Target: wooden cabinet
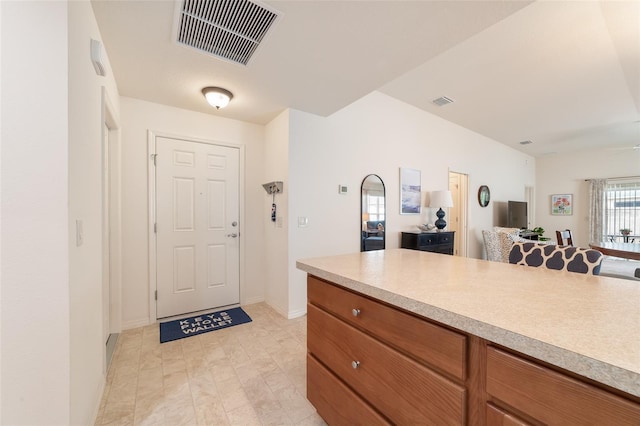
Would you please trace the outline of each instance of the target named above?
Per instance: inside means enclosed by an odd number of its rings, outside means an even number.
[[[434,369],[463,381],[466,376],[466,336],[434,324],[416,316],[401,311],[397,309],[327,283],[311,276],[308,280],[308,296],[309,302],[338,317],[343,321],[376,336],[378,340],[409,356],[416,358],[420,362],[430,365]]]
[[[467,334],[318,278],[308,275],[307,360],[307,397],[328,424],[372,424],[502,425],[507,426],[553,424],[569,425],[592,424],[640,425],[640,398],[618,392],[614,393],[604,387],[493,344],[473,335]]]
[[[341,384],[353,390],[357,406],[364,402],[390,422],[396,424],[466,424],[466,390],[464,386],[466,343],[465,336],[417,317],[314,278],[310,276],[308,296],[307,339],[308,355],[313,365],[320,364],[338,378]],[[323,418],[329,422],[335,416],[334,409],[317,394],[331,394],[331,391],[313,389],[314,383],[307,378],[307,396]]]
[[[640,406],[628,400],[607,392],[594,386],[500,349],[491,346],[487,347],[487,392],[489,396],[545,424],[551,424],[640,425]]]
[[[487,404],[486,421],[486,425],[497,426],[529,426],[529,424],[521,420],[514,415],[503,410],[491,404]]]
[[[454,232],[401,232],[401,248],[405,248],[424,251],[446,254],[453,255],[454,241]]]
[[[356,394],[340,379],[309,354],[307,358],[307,398],[312,401],[317,410],[328,424],[347,424],[386,425],[391,424],[366,402]]]

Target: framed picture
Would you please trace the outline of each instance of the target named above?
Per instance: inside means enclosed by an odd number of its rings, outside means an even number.
[[[400,214],[421,214],[421,174],[420,170],[400,168]]]
[[[573,209],[572,194],[552,194],[551,197],[551,215],[572,215]]]

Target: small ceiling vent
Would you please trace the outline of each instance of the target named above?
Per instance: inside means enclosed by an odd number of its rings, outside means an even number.
[[[433,100],[432,102],[438,106],[440,106],[440,107],[454,102],[453,100],[445,96],[443,96]]]
[[[255,51],[279,15],[274,11],[248,0],[183,0],[180,11],[177,38],[177,42],[223,59],[244,65],[247,65]]]

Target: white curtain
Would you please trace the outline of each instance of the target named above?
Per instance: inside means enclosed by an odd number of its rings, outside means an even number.
[[[604,240],[604,225],[605,221],[604,214],[605,214],[604,201],[605,188],[607,183],[606,179],[592,179],[590,182],[590,220],[589,218],[590,229],[589,234],[590,242],[598,242]]]

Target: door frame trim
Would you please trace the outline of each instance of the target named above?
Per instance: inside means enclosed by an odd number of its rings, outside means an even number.
[[[157,322],[157,309],[155,297],[157,289],[157,236],[154,230],[154,224],[156,220],[156,170],[153,157],[156,153],[157,138],[167,138],[190,142],[214,145],[239,149],[239,173],[238,180],[239,220],[241,225],[239,239],[239,282],[240,304],[244,301],[243,294],[245,274],[245,248],[244,239],[246,235],[245,228],[245,145],[241,144],[194,137],[147,129],[148,150],[147,154],[148,168],[148,227],[149,289],[149,316],[148,323],[153,324]]]
[[[122,255],[121,248],[122,244],[121,187],[121,128],[118,113],[105,86],[101,86],[101,129],[105,124],[108,129],[108,140],[104,140],[104,132],[101,130],[101,146],[102,156],[107,153],[109,157],[107,161],[109,170],[102,170],[102,179],[109,178],[108,186],[109,194],[109,199],[107,215],[109,233],[106,237],[108,242],[108,253],[109,261],[107,265],[102,264],[102,268],[109,268],[109,297],[110,301],[109,308],[109,334],[116,334],[121,332],[122,328]],[[106,353],[104,365],[106,373],[107,366]],[[103,214],[105,214],[105,206],[102,206]],[[103,322],[105,316],[103,311]],[[104,157],[102,163],[104,167]]]

